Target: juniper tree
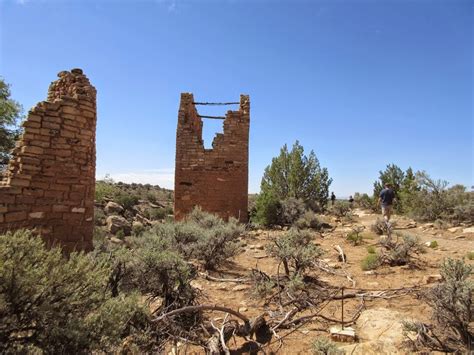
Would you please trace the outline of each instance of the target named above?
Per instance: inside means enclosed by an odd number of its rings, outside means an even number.
[[[10,86],[5,82],[3,78],[0,78],[0,172],[4,169],[8,162],[10,156],[10,152],[13,148],[16,140],[19,134],[19,130],[17,125],[21,118],[22,108],[20,104],[11,98]]]

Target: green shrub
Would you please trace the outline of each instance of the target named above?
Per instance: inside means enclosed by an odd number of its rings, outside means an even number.
[[[469,260],[474,260],[474,251],[471,251],[466,254],[468,255],[466,255]]]
[[[298,228],[303,229],[313,229],[318,230],[322,228],[322,224],[318,217],[314,212],[310,211],[306,211],[295,223],[294,225]]]
[[[472,344],[474,336],[471,331],[470,324],[472,321],[474,283],[471,278],[474,267],[465,263],[463,260],[448,259],[443,262],[440,273],[444,281],[432,288],[427,295],[427,301],[433,309],[433,317],[441,328],[449,344],[454,348],[464,345],[464,350],[468,350]]]
[[[133,253],[123,249],[123,253],[117,260],[116,266],[122,264],[123,274],[122,278],[119,282],[118,288],[123,292],[129,292],[135,290],[139,290],[141,294],[146,294],[153,298],[162,298],[163,302],[161,307],[164,309],[173,308],[178,308],[192,304],[195,299],[195,292],[189,282],[196,277],[196,273],[193,267],[185,261],[182,255],[179,254],[170,240],[164,240],[152,234],[146,233],[139,238],[133,238],[132,243]]]
[[[330,207],[330,212],[334,215],[341,218],[344,217],[350,213],[351,213],[351,207],[349,202],[345,201],[336,201],[336,203]]]
[[[307,155],[304,154],[304,149],[296,140],[290,152],[286,144],[281,148],[279,156],[273,158],[271,164],[265,168],[261,183],[261,188],[262,194],[272,194],[276,199],[276,201],[282,201],[291,198],[302,199],[309,206],[311,204],[313,209],[324,209],[327,204],[329,189],[332,180],[329,176],[327,168],[322,168],[316,154],[312,151]]]
[[[96,181],[95,190],[95,201],[99,203],[104,203],[108,199],[114,199],[117,194],[120,190],[115,186],[113,180],[112,180],[108,178],[103,179],[105,180],[100,180]]]
[[[431,241],[429,245],[429,247],[434,249],[438,247],[438,242],[436,241]]]
[[[362,270],[366,271],[369,270],[373,270],[380,266],[380,262],[379,257],[377,254],[373,253],[372,255],[372,253],[368,255],[361,261],[361,266]]]
[[[97,226],[104,226],[106,223],[106,216],[104,212],[101,208],[96,208],[98,207],[94,208],[94,225]]]
[[[29,231],[18,231],[0,236],[0,312],[2,320],[0,327],[0,352],[5,353],[41,352],[50,353],[77,353],[101,351],[110,352],[127,336],[133,331],[133,320],[137,317],[147,320],[148,316],[145,309],[138,306],[138,299],[134,296],[125,296],[112,300],[107,289],[111,269],[107,263],[93,258],[91,254],[73,253],[66,259],[59,248],[46,250],[40,237],[33,237]],[[110,313],[111,305],[117,312]]]
[[[115,236],[119,239],[123,240],[125,237],[125,233],[123,229],[118,230],[115,234]]]
[[[253,288],[253,296],[259,298],[264,297],[272,293],[273,288],[278,285],[266,274],[256,269],[252,269],[250,276],[252,280]]]
[[[150,192],[151,193],[147,193],[146,198],[148,201],[154,204],[157,202],[157,198],[156,195]]]
[[[371,231],[379,235],[388,235],[389,233],[389,228],[393,229],[395,227],[396,223],[393,221],[388,224],[390,225],[387,225],[386,221],[382,218],[378,217],[375,222],[371,225]]]
[[[168,214],[166,209],[164,208],[149,208],[147,209],[146,209],[144,214],[145,216],[146,217],[151,220],[163,220],[167,215]]]
[[[292,225],[305,213],[306,209],[305,204],[303,200],[290,197],[282,201],[281,200],[278,222],[278,224],[283,225]]]
[[[244,227],[236,220],[231,218],[227,223],[217,216],[202,211],[200,208],[195,208],[185,221],[176,223],[166,223],[156,226],[151,233],[155,234],[163,240],[166,240],[173,244],[175,249],[187,258],[194,258],[203,263],[205,269],[214,269],[222,264],[224,261],[233,256],[238,252],[240,245],[238,237],[244,233]]]
[[[367,252],[370,254],[376,254],[376,250],[374,246],[370,245],[372,246],[368,246],[367,248]]]
[[[351,232],[349,232],[346,238],[347,242],[348,241],[355,246],[360,245],[363,241],[363,237],[361,234],[362,230],[363,232],[363,227],[356,227],[358,228],[353,228]]]
[[[138,197],[129,193],[121,192],[116,195],[115,199],[117,203],[121,205],[125,210],[130,210],[138,203],[139,199]]]
[[[330,340],[324,337],[319,337],[313,342],[312,347],[312,353],[315,355],[339,355],[344,354],[344,352],[338,348],[336,344]]]
[[[265,226],[269,226],[278,224],[279,218],[280,203],[277,197],[271,192],[263,192],[257,196],[255,204],[255,209],[252,216],[252,221]]]
[[[313,238],[309,232],[304,230],[300,230],[296,228],[292,228],[276,240],[271,244],[267,245],[267,251],[273,256],[283,263],[286,275],[290,276],[290,266],[293,270],[293,275],[301,274],[317,260],[323,253],[321,249],[311,242]]]
[[[385,245],[388,250],[388,253],[385,253],[381,258],[383,263],[388,264],[392,266],[403,265],[409,264],[413,258],[413,254],[419,254],[425,252],[423,245],[419,243],[419,238],[416,236],[406,235],[402,235],[402,241],[394,244],[389,243]]]
[[[410,196],[410,200],[405,203],[406,207],[406,213],[417,220],[424,221],[428,221],[443,220],[456,225],[462,222],[469,223],[474,223],[474,214],[472,213],[474,206],[473,192],[466,191],[466,187],[461,185],[455,185],[448,189],[448,182],[441,180],[434,180],[425,172],[417,172],[416,179],[419,189]]]
[[[137,237],[142,235],[147,229],[142,223],[133,223],[132,226],[132,230],[131,235]]]
[[[368,194],[365,193],[361,195],[360,193],[355,193],[354,196],[354,201],[356,206],[363,209],[370,210],[372,211],[377,210],[376,205],[373,198],[369,197]]]

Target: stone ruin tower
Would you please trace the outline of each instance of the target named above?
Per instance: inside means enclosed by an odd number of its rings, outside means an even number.
[[[175,171],[175,202],[174,207],[175,219],[179,220],[183,218],[196,206],[200,206],[205,211],[216,214],[225,219],[233,216],[243,222],[248,221],[248,156],[249,140],[250,106],[249,95],[240,95],[239,111],[227,111],[226,117],[212,117],[224,119],[223,128],[223,133],[218,133],[212,142],[212,149],[205,149],[202,137],[203,118],[212,118],[208,116],[200,116],[196,109],[196,105],[192,93],[182,93],[178,117]]]
[[[95,183],[95,170],[96,90],[79,68],[69,71],[63,71],[58,74],[59,79],[50,84],[46,101],[41,102],[31,109],[23,125],[24,131],[16,145],[5,176],[0,183],[0,232],[24,228],[34,229],[44,240],[48,246],[61,245],[66,252],[74,250],[92,250]]]

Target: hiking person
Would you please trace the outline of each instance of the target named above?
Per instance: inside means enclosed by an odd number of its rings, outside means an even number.
[[[354,200],[352,196],[353,195],[349,196],[348,202],[349,201],[351,208],[353,205]]]
[[[336,197],[334,193],[335,192],[331,192],[331,198],[330,196],[331,200],[333,206],[335,203]]]
[[[385,183],[384,186],[385,187],[380,193],[378,202],[382,209],[382,213],[383,217],[387,223],[391,220],[390,219],[392,212],[392,207],[393,203],[396,198],[394,190],[392,189],[392,185],[389,183]]]

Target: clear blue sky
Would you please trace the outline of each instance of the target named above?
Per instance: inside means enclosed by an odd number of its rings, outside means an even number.
[[[263,171],[285,142],[291,145],[297,138],[308,152],[313,149],[334,180],[331,189],[339,196],[347,196],[355,191],[370,192],[380,170],[390,163],[427,171],[434,177],[473,186],[473,2],[452,0],[346,1],[339,0],[317,1],[171,0],[145,1],[75,1],[0,0],[0,19],[1,41],[0,73],[12,86],[13,97],[24,105],[26,110],[46,97],[47,87],[59,71],[80,66],[98,90],[97,177],[110,173],[116,180],[158,183],[166,187],[173,187],[175,136],[180,92],[193,92],[196,99],[204,101],[237,101],[241,93],[249,93],[251,100],[250,169],[250,192],[258,192]],[[204,143],[209,145],[220,123],[206,120]],[[223,114],[225,109],[201,110],[201,114]]]

